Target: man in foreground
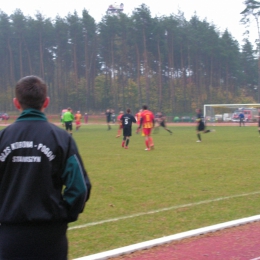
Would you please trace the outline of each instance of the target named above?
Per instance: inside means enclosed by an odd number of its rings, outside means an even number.
[[[141,118],[139,128],[143,127],[143,133],[145,137],[146,151],[148,151],[152,149],[154,149],[154,145],[153,140],[151,136],[152,130],[154,127],[155,120],[154,119],[154,114],[150,111],[148,109],[147,105],[143,105],[143,110],[141,114]]]
[[[85,203],[90,195],[91,185],[75,143],[70,135],[62,129],[48,122],[43,112],[50,102],[47,96],[47,87],[43,80],[35,76],[28,76],[19,80],[16,86],[14,104],[21,114],[15,122],[0,132],[0,252],[0,260],[26,260],[31,259],[44,260],[48,259],[55,260],[67,260],[68,246],[66,234],[68,223],[77,220],[79,214],[83,211]]]

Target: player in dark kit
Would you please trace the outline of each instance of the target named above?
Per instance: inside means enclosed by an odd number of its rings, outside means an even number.
[[[204,118],[202,114],[200,109],[196,109],[197,117],[196,122],[197,120],[197,134],[198,138],[197,142],[201,142],[201,137],[200,132],[207,133],[215,131],[214,129],[210,130],[206,130],[206,128],[203,120]]]
[[[108,130],[111,130],[111,126],[110,126],[112,111],[111,113],[110,109],[107,109],[105,113],[106,117],[107,127],[108,125]]]
[[[127,109],[127,113],[122,116],[121,119],[123,127],[123,136],[122,147],[126,149],[128,149],[128,145],[130,140],[130,136],[132,136],[132,124],[133,122],[136,123],[136,121],[135,117],[131,114],[130,115],[131,111],[130,109]]]
[[[164,116],[163,115],[160,111],[158,114],[157,112],[157,116],[156,120],[158,123],[158,124],[154,129],[154,133],[157,133],[159,130],[160,125],[162,127],[172,135],[172,131],[167,128],[166,125],[166,117]]]

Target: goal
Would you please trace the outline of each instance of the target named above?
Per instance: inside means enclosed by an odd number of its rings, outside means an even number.
[[[254,103],[252,104],[205,104],[204,107],[204,120],[209,122],[222,121],[231,121],[235,122],[239,120],[238,115],[242,110],[245,116],[245,121],[250,122],[254,122],[258,121],[258,118],[260,110],[260,103]]]

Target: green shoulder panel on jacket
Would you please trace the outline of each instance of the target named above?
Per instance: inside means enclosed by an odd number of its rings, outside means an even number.
[[[89,180],[87,179],[85,171],[79,161],[76,155],[72,155],[74,156],[69,157],[66,163],[66,166],[63,172],[62,177],[65,187],[63,195],[63,198],[66,202],[68,204],[69,212],[70,217],[73,219],[77,218],[77,215],[82,212],[83,209],[89,192],[87,188],[87,183],[85,183]]]

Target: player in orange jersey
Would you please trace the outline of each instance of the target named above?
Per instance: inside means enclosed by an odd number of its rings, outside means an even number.
[[[143,105],[143,110],[141,114],[141,118],[139,128],[140,129],[142,125],[143,131],[143,133],[145,137],[146,151],[148,151],[152,149],[154,149],[154,145],[153,140],[151,136],[152,130],[154,127],[155,120],[154,119],[154,114],[150,111],[148,109],[147,105]]]
[[[81,120],[82,116],[80,112],[81,111],[77,111],[77,113],[75,115],[75,121],[76,127],[76,131],[78,131],[81,126]]]
[[[136,122],[139,126],[140,125],[141,116],[142,110],[141,108],[139,111],[139,113],[138,111],[135,115]],[[138,127],[136,131],[136,135],[137,133],[138,135],[140,128]]]
[[[119,125],[119,126],[116,138],[120,137],[123,126],[122,124],[121,117],[123,116],[124,112],[122,111],[120,111],[119,115],[117,117],[117,121]]]

